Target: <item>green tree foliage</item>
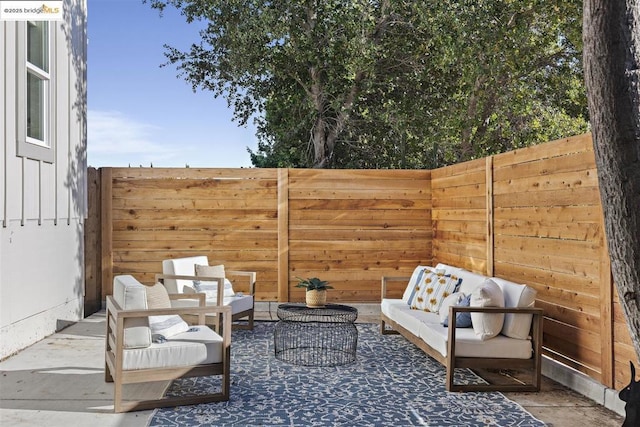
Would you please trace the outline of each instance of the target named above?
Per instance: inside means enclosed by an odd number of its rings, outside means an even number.
[[[454,14],[447,14],[452,29],[443,43],[451,48],[451,66],[459,70],[457,89],[452,99],[452,111],[443,115],[453,123],[449,126],[455,129],[454,135],[460,142],[456,154],[459,161],[521,147],[586,130],[587,123],[586,101],[582,81],[580,32],[581,24],[581,1],[470,1],[450,2],[449,9]]]
[[[581,65],[581,0],[447,0],[436,2],[405,0],[304,0],[282,1],[246,0],[150,0],[152,6],[161,10],[170,5],[179,8],[188,21],[202,20],[207,23],[200,40],[185,52],[167,47],[167,55],[194,89],[204,89],[225,97],[235,112],[235,119],[242,124],[255,117],[259,140],[257,152],[250,152],[253,164],[260,167],[430,168],[586,131],[588,123]]]

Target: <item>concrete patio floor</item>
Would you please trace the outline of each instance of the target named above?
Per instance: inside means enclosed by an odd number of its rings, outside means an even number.
[[[0,363],[0,427],[47,426],[142,427],[146,425],[153,411],[144,411],[122,414],[113,414],[113,386],[104,381],[104,347],[105,319],[104,312],[99,312],[35,344]],[[541,393],[503,393],[509,398],[517,402],[536,417],[550,426],[566,427],[609,426],[621,426],[623,417],[612,411],[550,379],[545,377]],[[131,387],[130,392],[147,396],[161,395],[166,384],[158,383],[149,386]],[[362,313],[359,317],[358,322],[378,322],[375,314]],[[273,315],[269,311],[257,313],[256,318],[263,320],[273,320]]]

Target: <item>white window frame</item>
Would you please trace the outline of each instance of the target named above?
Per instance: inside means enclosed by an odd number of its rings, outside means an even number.
[[[53,163],[55,159],[55,150],[52,114],[55,103],[53,85],[54,80],[54,65],[53,50],[54,42],[53,38],[55,23],[51,22],[46,23],[47,38],[46,57],[48,72],[28,61],[28,22],[18,22],[17,47],[18,60],[17,81],[17,137],[17,156]],[[43,139],[33,138],[27,134],[28,120],[28,78],[29,74],[44,82],[44,90],[42,102],[42,123]]]

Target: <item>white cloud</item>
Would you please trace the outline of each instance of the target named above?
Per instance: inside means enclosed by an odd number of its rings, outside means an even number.
[[[139,153],[147,151],[158,147],[151,140],[151,133],[159,129],[154,126],[137,122],[125,116],[121,113],[113,111],[95,111],[89,110],[88,115],[88,138],[91,144],[91,150],[95,153],[103,154],[124,153]]]
[[[174,163],[171,159],[185,153],[185,147],[172,147],[162,143],[158,138],[165,130],[159,126],[137,121],[117,111],[104,111],[88,110],[88,158],[90,166],[125,166],[129,165],[136,166],[140,164],[147,166],[151,163],[159,163],[164,162]]]
[[[162,116],[154,123],[142,121],[116,110],[106,111],[89,109],[88,114],[88,165],[94,167],[125,167],[129,166],[182,167],[188,164],[192,167],[251,167],[250,158],[246,150],[247,145],[256,146],[255,138],[251,135],[251,129],[210,124],[205,121],[203,126],[193,126],[192,117],[179,117],[174,114],[170,120]]]

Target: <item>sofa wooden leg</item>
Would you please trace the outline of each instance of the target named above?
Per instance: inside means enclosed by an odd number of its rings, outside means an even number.
[[[255,313],[251,312],[248,317],[248,328],[249,330],[253,330],[254,326],[254,314]]]
[[[397,335],[400,333],[399,332],[393,329],[387,328],[386,323],[385,321],[381,320],[380,329],[380,333],[383,335]]]

